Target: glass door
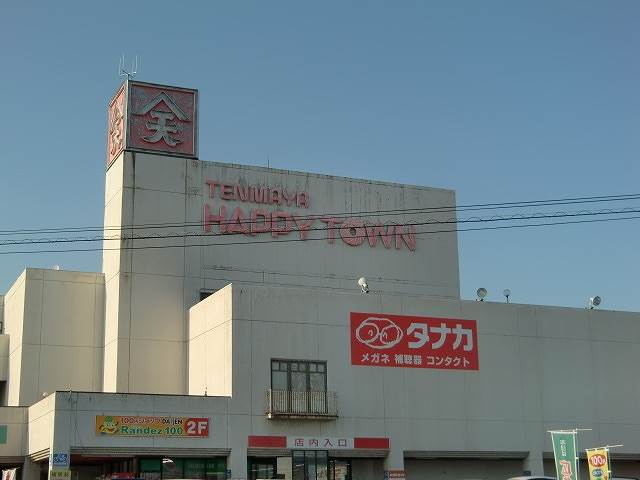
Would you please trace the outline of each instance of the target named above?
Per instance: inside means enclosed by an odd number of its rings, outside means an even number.
[[[250,461],[250,469],[249,474],[250,480],[268,480],[276,478],[277,469],[276,462],[276,458],[252,458]]]
[[[328,480],[328,460],[327,451],[305,450],[295,450],[292,452],[293,480]]]
[[[351,461],[348,459],[331,459],[329,462],[329,480],[351,480]]]

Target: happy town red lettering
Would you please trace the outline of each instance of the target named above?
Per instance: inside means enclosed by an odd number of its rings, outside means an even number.
[[[406,247],[409,251],[416,251],[416,234],[414,225],[405,226],[393,224],[385,225],[378,222],[373,223],[359,217],[339,218],[328,216],[301,215],[297,212],[289,212],[278,209],[283,207],[308,209],[310,205],[310,195],[307,191],[289,190],[281,186],[253,185],[234,183],[228,183],[216,180],[204,180],[208,190],[208,198],[224,202],[217,206],[213,202],[204,204],[203,219],[203,228],[206,233],[235,234],[254,236],[261,233],[270,233],[273,238],[286,236],[297,230],[299,240],[319,239],[311,233],[317,230],[326,231],[325,240],[330,244],[335,244],[336,239],[341,239],[344,244],[355,247],[368,243],[371,248],[376,248],[379,239],[384,249],[402,249]],[[239,206],[227,208],[226,201],[232,201],[265,205],[261,208],[253,208],[248,211]],[[273,211],[264,207],[272,206]],[[212,228],[217,225],[217,232]]]
[[[416,251],[415,227],[411,225],[406,228],[400,225],[370,225],[358,218],[339,219],[331,217],[325,217],[321,218],[300,216],[296,212],[292,213],[278,210],[272,211],[265,209],[251,209],[248,213],[240,207],[236,207],[229,213],[226,205],[221,205],[217,208],[205,202],[203,216],[203,223],[204,231],[208,233],[231,234],[240,234],[248,236],[254,236],[260,233],[270,233],[273,238],[289,235],[292,232],[297,231],[299,239],[305,241],[311,239],[311,233],[316,230],[325,230],[327,243],[334,244],[336,239],[340,238],[346,245],[356,247],[365,243],[365,238],[370,248],[376,248],[378,236],[384,248],[388,249],[392,248],[392,239],[395,239],[395,248],[399,250],[406,247],[410,251]],[[217,232],[212,228],[217,225]]]

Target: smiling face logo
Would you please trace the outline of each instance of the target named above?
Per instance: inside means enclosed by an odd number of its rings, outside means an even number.
[[[398,344],[403,339],[403,333],[402,329],[389,319],[376,317],[369,317],[359,325],[355,332],[357,340],[365,345],[375,349],[388,349]]]
[[[98,429],[100,433],[106,435],[113,434],[118,431],[119,425],[118,421],[111,416],[105,416],[102,425],[99,426]]]

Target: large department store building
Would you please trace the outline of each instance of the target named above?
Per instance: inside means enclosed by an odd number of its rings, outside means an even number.
[[[524,473],[555,475],[548,430],[579,428],[579,448],[623,443],[613,454],[613,471],[620,476],[640,477],[640,383],[635,372],[640,362],[640,314],[608,311],[460,300],[457,235],[452,220],[456,194],[447,190],[198,160],[197,146],[197,91],[128,81],[109,103],[108,155],[105,190],[103,266],[100,274],[27,268],[0,300],[4,333],[0,338],[0,463],[8,478],[15,474],[24,480],[164,479],[409,480],[503,479]],[[364,293],[356,282],[366,277],[369,293]],[[433,207],[426,215],[415,211]]]

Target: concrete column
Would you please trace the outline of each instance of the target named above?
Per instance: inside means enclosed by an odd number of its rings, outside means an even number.
[[[233,447],[229,455],[228,460],[227,469],[231,471],[231,480],[245,480],[248,478],[247,469],[247,453],[246,448],[238,447]]]
[[[387,479],[391,480],[395,479],[400,480],[405,478],[404,467],[404,453],[402,449],[394,449],[392,448],[389,453],[384,462],[384,474],[385,480]]]
[[[131,303],[131,263],[132,251],[121,249],[125,247],[131,247],[132,240],[109,241],[109,247],[120,249],[116,250],[107,249],[103,253],[102,271],[105,275],[105,322],[103,376],[103,389],[107,392],[129,392],[129,355]],[[104,227],[119,227],[133,224],[133,178],[131,152],[122,152],[106,173],[105,190]],[[131,236],[135,233],[130,229],[124,229],[123,235]],[[113,236],[113,230],[105,230],[105,237]]]
[[[71,406],[75,398],[73,392],[56,392],[54,403],[55,407],[52,421],[48,476],[49,480],[66,480],[67,477],[60,478],[57,476],[63,472],[63,475],[70,470],[70,422]],[[54,470],[56,475],[51,475]],[[67,474],[69,479],[71,474]]]
[[[543,456],[541,451],[530,451],[528,456],[524,459],[523,464],[523,475],[538,476],[544,476]]]
[[[41,466],[27,457],[26,456],[23,464],[22,471],[22,480],[40,480],[40,476]]]

